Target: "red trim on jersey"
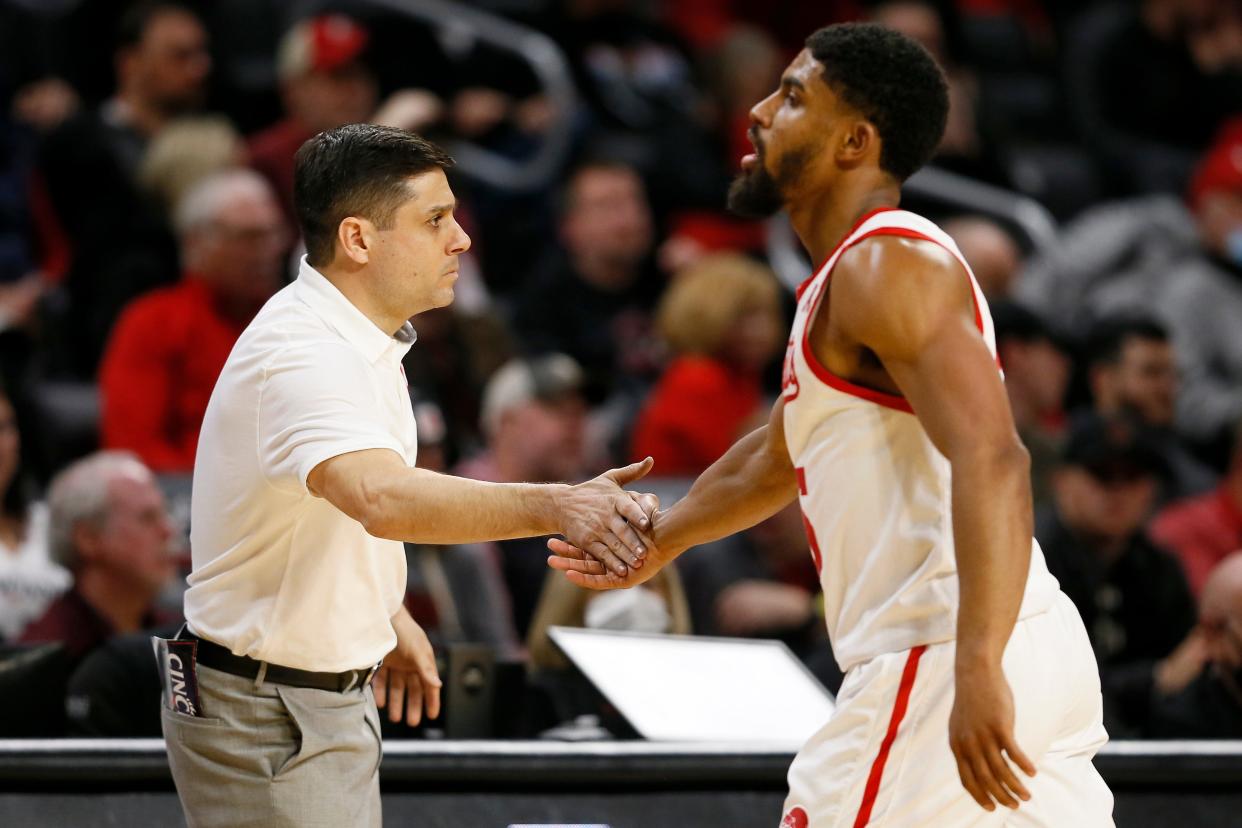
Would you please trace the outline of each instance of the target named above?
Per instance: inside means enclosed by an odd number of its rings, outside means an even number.
[[[903,396],[892,394],[858,385],[838,376],[822,365],[814,354],[809,342],[809,333],[816,316],[822,294],[831,278],[829,271],[820,289],[821,294],[813,299],[803,334],[803,354],[814,375],[821,381],[835,389],[891,409],[913,414],[913,409]],[[941,242],[934,238],[918,231],[906,228],[887,226],[871,230],[850,242],[851,247],[871,237],[884,235],[904,237],[927,241],[942,247],[953,255],[966,270],[974,313],[975,324],[980,333],[984,335],[984,326],[980,304],[964,260]],[[871,216],[894,208],[881,208],[868,214],[855,225],[855,229]],[[839,252],[834,248],[833,257]]]
[[[886,206],[873,209],[862,215],[847,232],[823,261],[815,268],[807,282],[819,275],[826,264],[830,261],[840,248],[851,235],[868,220],[876,215],[884,212],[901,210],[899,207],[888,207]],[[805,288],[805,284],[799,291],[799,296]]]
[[[869,388],[852,383],[831,372],[819,362],[812,351],[808,337],[804,335],[802,342],[804,357],[816,378],[827,385],[839,391],[891,409],[913,414],[913,409],[904,397]]]
[[[926,649],[926,645],[921,645],[910,650],[902,675],[889,724],[878,754],[871,768],[864,791],[863,798],[853,828],[863,828],[868,824],[878,794],[884,768],[892,746],[907,709],[920,658]]]

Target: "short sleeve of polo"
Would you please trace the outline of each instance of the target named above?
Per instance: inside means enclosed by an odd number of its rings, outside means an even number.
[[[390,449],[402,455],[401,443],[386,425],[376,393],[375,368],[358,352],[344,343],[284,349],[264,373],[257,412],[258,460],[263,473],[274,485],[299,487],[305,491],[310,472],[323,461],[342,454],[369,449]]]

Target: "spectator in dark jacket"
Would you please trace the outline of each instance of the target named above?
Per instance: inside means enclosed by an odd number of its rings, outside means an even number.
[[[1092,329],[1087,345],[1088,378],[1096,413],[1109,418],[1132,418],[1143,426],[1161,454],[1169,473],[1162,484],[1158,499],[1160,505],[1214,488],[1216,474],[1189,452],[1173,429],[1179,387],[1175,349],[1166,328],[1153,319],[1138,314],[1105,319]]]
[[[1115,734],[1142,726],[1152,693],[1168,694],[1179,690],[1200,670],[1205,655],[1202,638],[1191,633],[1195,625],[1195,605],[1177,559],[1152,544],[1142,529],[1154,499],[1163,464],[1159,454],[1130,423],[1087,417],[1075,423],[1053,482],[1054,504],[1037,518],[1036,535],[1051,571],[1081,613],[1100,664],[1106,712]]]
[[[1208,580],[1203,590],[1200,623],[1207,650],[1207,664],[1185,690],[1171,697],[1155,699],[1146,735],[1152,738],[1177,739],[1242,739],[1242,553],[1236,553],[1223,561]]]
[[[651,265],[654,242],[653,220],[642,180],[632,168],[622,163],[589,161],[575,170],[565,184],[559,230],[563,249],[553,252],[532,276],[529,284],[515,299],[513,325],[527,347],[538,354],[553,351],[569,354],[583,366],[590,381],[611,390],[635,379],[649,379],[655,370],[651,314],[660,292],[661,282]]]

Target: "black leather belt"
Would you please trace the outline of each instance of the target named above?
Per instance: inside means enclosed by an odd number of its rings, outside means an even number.
[[[368,668],[349,670],[338,673],[309,671],[262,662],[249,657],[236,655],[222,646],[198,636],[184,628],[178,638],[197,642],[195,659],[197,663],[206,667],[249,679],[256,679],[265,663],[264,681],[277,684],[339,692],[343,692],[365,686],[372,678],[379,665]]]

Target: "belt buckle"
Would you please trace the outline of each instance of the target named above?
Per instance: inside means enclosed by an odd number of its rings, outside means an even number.
[[[382,663],[377,663],[365,671],[362,669],[351,671],[351,677],[349,682],[340,692],[348,692],[356,688],[362,688],[369,684]],[[365,672],[365,678],[358,679],[363,676]]]

